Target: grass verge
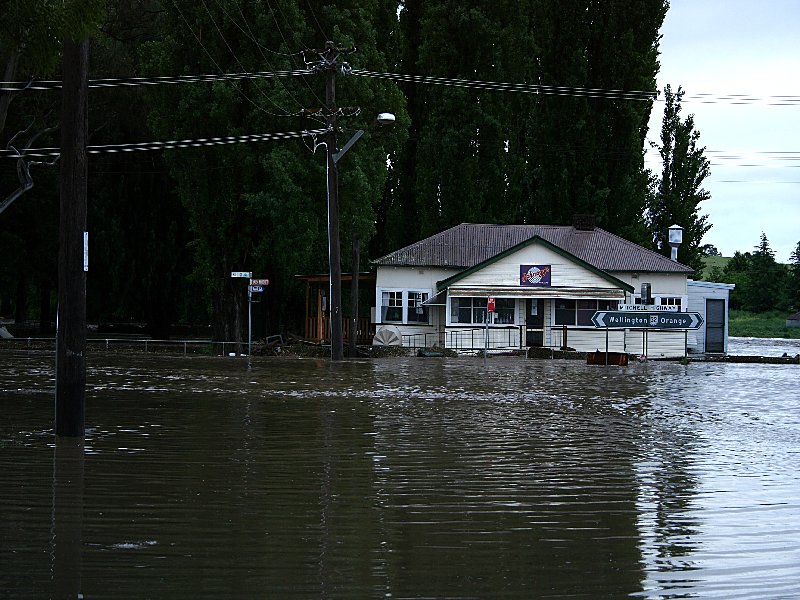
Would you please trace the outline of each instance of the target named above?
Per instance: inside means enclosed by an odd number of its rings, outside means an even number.
[[[729,317],[729,336],[736,337],[775,338],[794,339],[800,339],[800,328],[793,328],[787,327],[786,322],[787,312],[774,311],[763,313],[754,313],[738,310],[731,310]]]

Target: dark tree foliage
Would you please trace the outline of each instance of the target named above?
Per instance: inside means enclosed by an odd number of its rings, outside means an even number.
[[[790,262],[789,271],[787,279],[787,292],[786,294],[788,307],[794,311],[800,311],[800,242],[798,242],[790,257]]]
[[[391,82],[342,74],[337,77],[337,104],[362,108],[361,116],[340,119],[340,147],[359,128],[368,132],[339,163],[343,270],[349,270],[351,240],[359,236],[369,248],[361,263],[459,222],[571,224],[576,214],[593,214],[601,227],[645,244],[653,237],[641,219],[648,199],[648,175],[643,165],[645,135],[652,102],[527,94]],[[360,50],[344,57],[354,68],[466,79],[619,90],[654,90],[657,68],[658,32],[666,12],[667,0],[534,0],[406,1],[399,4],[367,0],[272,0],[266,3],[237,0],[119,0],[107,5],[104,24],[91,49],[91,78],[305,69],[300,50],[321,48],[326,40]],[[327,271],[326,201],[324,148],[309,139],[90,157],[90,259],[88,310],[89,321],[144,321],[153,335],[166,336],[172,323],[212,323],[216,339],[243,338],[247,288],[229,272],[247,270],[272,281],[257,310],[267,333],[302,330],[303,289],[294,275]],[[197,138],[318,128],[320,123],[301,114],[324,105],[324,77],[310,76],[92,91],[90,95],[90,144]],[[0,244],[11,258],[0,264],[0,309],[24,316],[52,292],[57,189],[42,176],[27,201],[1,215]],[[55,25],[44,20],[41,28],[25,29],[28,7],[61,4],[49,0],[13,1],[14,17],[0,25],[0,56],[7,64],[10,30],[46,38]],[[24,128],[33,115],[46,115],[47,94],[15,99],[6,133]],[[16,59],[17,78],[51,69],[58,60],[44,45],[41,54]],[[388,131],[370,127],[376,112],[397,113],[398,125]],[[7,164],[2,172],[4,187],[15,173]]]
[[[702,238],[711,227],[706,215],[700,215],[700,203],[710,198],[709,192],[702,188],[703,182],[710,173],[710,163],[704,154],[705,148],[699,145],[699,132],[695,129],[693,114],[685,119],[681,118],[681,99],[684,92],[680,87],[675,93],[668,85],[664,91],[665,106],[661,134],[661,143],[657,145],[662,161],[662,170],[648,208],[648,223],[654,249],[668,257],[672,251],[667,241],[668,230],[673,225],[680,225],[683,229],[683,241],[679,250],[678,260],[698,271],[702,269]]]
[[[776,262],[774,254],[766,235],[762,232],[759,244],[752,253],[748,252],[743,253],[737,251],[727,263],[721,273],[712,274],[712,280],[735,284],[736,286],[730,297],[730,307],[758,313],[776,310],[789,310],[793,308],[792,291],[793,268]]]
[[[408,141],[398,165],[396,194],[387,201],[385,230],[393,248],[462,221],[552,223],[571,224],[577,214],[593,214],[601,226],[641,242],[647,237],[641,220],[649,180],[643,166],[643,149],[651,103],[570,96],[530,96],[506,92],[415,86],[408,85],[405,90],[412,122]],[[551,2],[528,0],[521,2],[404,2],[400,16],[404,37],[403,72],[476,80],[524,82],[547,85],[624,90],[652,90],[656,84],[658,32],[666,11],[666,2],[581,1]]]

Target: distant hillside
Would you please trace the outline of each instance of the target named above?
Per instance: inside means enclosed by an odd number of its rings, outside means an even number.
[[[730,257],[704,255],[702,259],[703,261],[703,268],[702,272],[696,274],[696,279],[706,279],[708,275],[714,267],[719,267],[720,270],[724,269],[727,264],[731,259]]]

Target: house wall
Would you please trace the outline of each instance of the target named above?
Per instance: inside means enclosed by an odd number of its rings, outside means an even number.
[[[541,244],[532,244],[516,252],[508,255],[492,263],[485,268],[469,275],[458,281],[458,286],[470,287],[475,286],[493,286],[518,287],[520,278],[520,264],[551,265],[551,287],[612,287],[606,279],[578,264],[569,260]]]
[[[520,264],[551,265],[551,287],[570,287],[613,288],[612,284],[600,275],[540,244],[532,244],[517,252],[504,257],[457,281],[456,287],[485,288],[487,295],[492,294],[492,287],[519,288]],[[420,347],[441,344],[453,348],[484,348],[486,331],[479,326],[449,324],[450,313],[449,306],[429,306],[430,325],[391,323],[400,329],[405,343]],[[376,281],[376,308],[381,306],[381,295],[384,290],[425,290],[433,297],[437,292],[437,283],[459,273],[462,269],[390,267],[379,267]],[[682,298],[682,310],[687,310],[689,305],[686,274],[614,272],[613,276],[635,288],[635,292],[627,295],[626,302],[632,304],[644,282],[650,283],[652,295],[657,299],[662,296]],[[489,326],[489,347],[494,350],[525,347],[525,298],[516,298],[515,325]],[[662,331],[648,331],[646,353],[649,358],[685,356],[687,336],[684,332]],[[589,352],[606,349],[606,330],[583,327],[569,327],[567,333],[566,345],[578,351]],[[608,330],[608,347],[610,351],[644,355],[643,333],[639,330]],[[545,346],[559,348],[564,344],[562,327],[555,325],[554,303],[548,299],[544,301]],[[380,315],[376,314],[375,322],[380,323]]]
[[[689,347],[694,351],[701,352],[705,351],[706,325],[707,321],[706,310],[706,299],[718,299],[724,301],[725,310],[724,351],[727,352],[728,346],[728,321],[729,299],[730,291],[736,287],[732,284],[688,280],[688,312],[698,312],[702,317],[704,322],[700,329],[695,333],[696,342]]]
[[[427,268],[392,267],[382,266],[376,270],[376,288],[417,289],[428,289],[435,295],[437,282],[457,274],[462,269],[448,269],[431,267]]]
[[[688,297],[687,278],[685,274],[679,273],[644,273],[622,272],[614,272],[613,275],[622,281],[634,287],[634,293],[629,295],[631,303],[633,303],[633,298],[638,298],[640,294],[642,283],[650,283],[651,287],[651,293],[657,305],[660,297],[682,297],[682,310],[686,311],[688,304]]]
[[[452,276],[460,271],[456,269],[393,267],[381,267],[377,269],[376,281],[375,309],[372,315],[372,323],[381,324],[380,306],[383,291],[406,291],[411,290],[428,292],[431,299],[437,292],[436,283],[441,280]],[[389,323],[399,327],[403,335],[413,335],[418,340],[433,339],[444,323],[444,311],[442,307],[430,306],[428,309],[430,317],[430,323],[426,325]],[[421,346],[434,344],[418,344]]]

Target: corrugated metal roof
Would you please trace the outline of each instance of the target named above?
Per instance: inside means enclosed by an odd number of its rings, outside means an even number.
[[[591,230],[578,230],[571,226],[474,224],[463,223],[373,261],[376,266],[442,267],[467,268],[472,267],[537,236],[597,268],[609,272],[644,272],[693,273],[691,268],[599,228]]]

